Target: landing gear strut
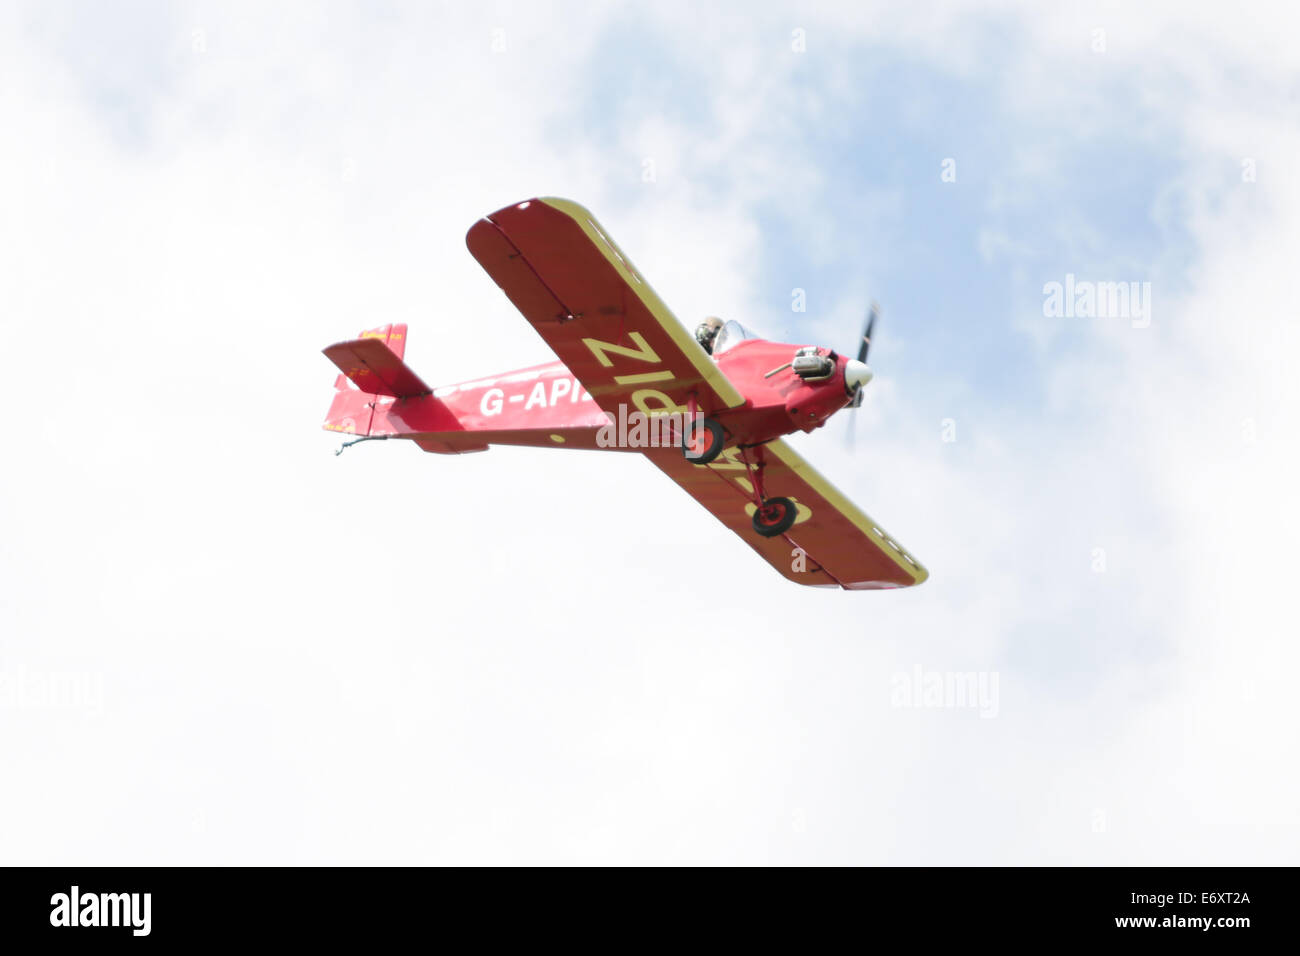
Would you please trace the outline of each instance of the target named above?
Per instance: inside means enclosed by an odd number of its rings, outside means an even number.
[[[782,535],[791,528],[798,518],[798,507],[793,500],[782,496],[767,497],[763,479],[765,464],[764,448],[760,446],[753,448],[755,462],[751,464],[749,451],[741,445],[740,452],[751,480],[754,508],[751,518],[752,526],[756,533],[764,537],[774,537]]]

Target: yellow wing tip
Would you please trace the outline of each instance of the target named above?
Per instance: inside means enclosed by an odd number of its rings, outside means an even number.
[[[584,206],[576,201],[559,197],[549,196],[547,197],[539,197],[531,201],[540,202],[575,218],[586,218],[594,220],[592,213]]]

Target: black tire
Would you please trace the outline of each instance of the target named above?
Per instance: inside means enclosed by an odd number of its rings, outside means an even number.
[[[785,533],[795,522],[798,515],[797,507],[793,501],[784,497],[765,498],[762,507],[756,509],[752,516],[752,526],[759,535],[766,537],[774,537]]]
[[[705,465],[716,459],[723,449],[726,436],[721,425],[712,419],[706,417],[700,420],[702,427],[688,426],[683,437],[683,454],[686,460],[695,464]]]

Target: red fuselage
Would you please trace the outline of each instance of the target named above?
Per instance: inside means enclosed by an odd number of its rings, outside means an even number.
[[[398,399],[351,390],[340,392],[330,416],[332,431],[365,432],[351,423],[370,417],[369,403],[375,402],[370,434],[413,438],[428,451],[454,452],[480,450],[491,443],[548,447],[598,448],[597,432],[611,420],[561,362],[555,362],[436,388],[430,395]],[[799,430],[807,432],[819,427],[835,412],[846,406],[851,398],[844,381],[845,358],[822,348],[818,354],[833,356],[834,367],[828,377],[819,381],[805,381],[788,366],[799,346],[747,338],[715,358],[719,368],[747,400],[741,406],[729,409],[698,409],[727,429],[727,445],[756,445]]]

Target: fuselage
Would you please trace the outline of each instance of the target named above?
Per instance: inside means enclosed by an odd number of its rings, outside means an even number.
[[[375,403],[370,435],[412,438],[428,451],[458,452],[480,450],[492,444],[639,450],[635,447],[598,441],[599,431],[611,421],[611,415],[601,408],[562,362],[554,362],[435,388],[430,395],[401,399],[382,396],[364,396]],[[719,422],[727,432],[727,445],[756,445],[798,430],[810,431],[820,426],[853,397],[845,385],[845,358],[823,348],[816,352],[831,359],[831,371],[823,380],[806,381],[789,366],[799,346],[754,338],[736,343],[715,359],[718,366],[746,400],[736,408],[698,408],[699,412]]]

